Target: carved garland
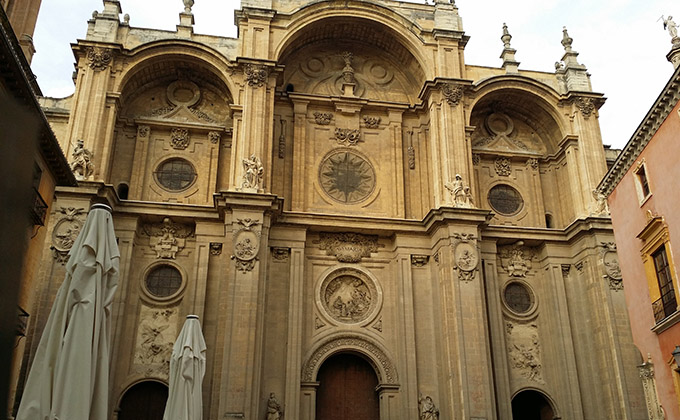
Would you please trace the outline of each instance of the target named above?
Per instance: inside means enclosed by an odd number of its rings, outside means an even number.
[[[341,349],[351,349],[358,350],[369,357],[371,363],[375,368],[381,384],[398,384],[398,377],[395,366],[383,351],[374,344],[360,337],[352,336],[347,335],[334,338],[317,348],[302,368],[302,382],[313,382],[318,369],[327,356]]]
[[[95,71],[102,71],[106,69],[112,60],[111,50],[91,47],[87,49],[86,55],[88,62],[88,66]]]
[[[260,87],[264,86],[266,82],[269,75],[269,71],[267,67],[263,65],[247,64],[244,68],[244,72],[246,80],[249,86],[254,87]]]

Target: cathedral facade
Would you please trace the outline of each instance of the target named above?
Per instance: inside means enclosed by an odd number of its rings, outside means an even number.
[[[176,31],[134,28],[116,0],[104,0],[104,9],[89,20],[87,36],[72,46],[76,58],[75,95],[62,99],[43,98],[42,104],[79,181],[79,186],[57,188],[40,275],[40,298],[31,320],[28,362],[64,273],[64,262],[92,201],[105,201],[113,207],[121,258],[120,285],[113,312],[111,418],[134,419],[163,397],[172,345],[187,314],[199,315],[209,351],[204,386],[204,417],[211,419],[475,419],[646,419],[647,411],[637,367],[643,361],[632,343],[613,234],[603,196],[595,190],[607,167],[597,119],[603,96],[592,91],[586,68],[578,62],[569,34],[563,30],[564,55],[553,72],[520,71],[507,27],[502,29],[502,67],[490,68],[465,63],[466,36],[455,4],[439,0],[433,5],[383,0],[243,0],[235,16],[240,34],[236,39],[194,34],[191,1],[186,1]]]

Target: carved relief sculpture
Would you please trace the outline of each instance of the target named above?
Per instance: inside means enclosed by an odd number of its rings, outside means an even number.
[[[419,420],[439,420],[439,410],[435,405],[432,399],[429,395],[424,397],[421,393],[418,398],[419,414]]]
[[[452,204],[456,207],[465,208],[474,208],[474,203],[473,198],[470,191],[470,187],[464,184],[461,175],[457,174],[456,173],[454,182],[447,182],[445,186],[451,195],[451,200]]]
[[[372,308],[373,293],[366,282],[360,278],[352,275],[342,275],[334,278],[323,287],[323,296],[322,297],[325,309],[336,321],[353,323],[362,321],[368,315]]]
[[[172,352],[172,348],[177,334],[177,325],[178,311],[176,308],[164,309],[157,309],[145,306],[142,306],[140,317],[141,321],[138,328],[137,333],[134,359],[133,360],[135,371],[142,372],[147,375],[153,375],[158,377],[167,378],[169,370],[169,363]]]
[[[609,215],[609,211],[607,199],[606,195],[597,189],[592,190],[592,194],[594,201],[593,206],[593,210],[590,215],[597,215],[595,216],[605,215],[603,216]]]
[[[72,154],[72,161],[70,166],[77,180],[85,180],[92,176],[94,172],[93,153],[84,147],[84,140],[78,139]]]
[[[353,146],[362,141],[360,131],[357,129],[348,129],[336,128],[334,134],[334,138],[338,144],[349,146]]]
[[[531,158],[527,160],[527,165],[531,167],[531,168],[535,170],[539,168],[539,164],[538,159],[534,158]]]
[[[223,247],[223,243],[217,243],[211,242],[210,245],[210,254],[213,256],[217,256],[221,255]]]
[[[376,117],[364,116],[363,119],[364,123],[367,128],[379,128],[381,122],[381,118],[380,117]]]
[[[600,258],[604,268],[605,273],[602,277],[608,282],[610,290],[619,291],[623,289],[623,284],[621,271],[616,250],[616,244],[613,242],[602,242],[600,245]]]
[[[87,49],[86,57],[87,57],[89,67],[96,71],[101,71],[107,68],[107,66],[111,63],[112,59],[112,55],[110,49],[104,49],[91,47]]]
[[[360,262],[363,257],[370,257],[372,252],[377,252],[382,245],[378,244],[378,236],[357,234],[355,233],[320,233],[320,240],[313,242],[319,244],[319,249],[326,250],[328,255],[335,256],[339,262],[356,263]]]
[[[586,120],[588,119],[595,109],[595,106],[592,98],[584,97],[579,97],[576,101],[576,105]]]
[[[267,404],[267,420],[281,420],[283,413],[281,405],[274,395],[273,391],[269,396]]]
[[[220,142],[221,138],[221,133],[214,131],[210,131],[208,134],[208,138],[211,143],[213,144],[217,144]]]
[[[411,255],[411,262],[414,267],[423,267],[429,262],[429,258],[431,258],[427,255]]]
[[[261,160],[253,154],[249,159],[242,159],[243,169],[242,190],[257,192],[262,188],[262,181],[264,170]]]
[[[177,254],[184,249],[186,242],[186,238],[192,235],[193,231],[189,226],[181,224],[175,223],[169,218],[166,217],[161,224],[149,224],[143,225],[143,230],[146,235],[150,237],[150,248],[156,252],[156,258],[163,259],[175,259]]]
[[[314,112],[313,116],[314,114],[316,124],[321,125],[329,125],[331,122],[334,114],[330,113]]]
[[[496,173],[500,176],[504,176],[507,177],[511,175],[511,164],[508,158],[502,157],[500,157],[496,159],[494,164]]]
[[[235,261],[237,270],[245,273],[253,270],[259,252],[261,231],[254,229],[262,223],[257,220],[253,220],[249,218],[244,219],[238,219],[236,223],[239,226],[234,234],[234,246],[233,244],[234,254],[231,259]]]
[[[250,64],[246,64],[244,67],[245,78],[249,86],[254,87],[260,87],[264,86],[266,82],[269,75],[269,71],[267,67],[263,65]]]
[[[290,248],[278,247],[273,247],[271,251],[273,259],[279,261],[287,261],[290,255]]]
[[[171,131],[171,145],[174,149],[179,150],[183,150],[187,148],[190,140],[189,136],[189,132],[187,129],[179,128],[173,128]]]
[[[138,129],[137,133],[138,137],[142,138],[146,138],[149,134],[150,130],[150,127],[147,125],[140,125],[139,127],[138,125]]]
[[[457,272],[459,280],[466,282],[472,281],[475,277],[479,260],[478,254],[475,245],[476,236],[472,234],[454,234],[454,238],[458,240],[453,247],[454,269]]]
[[[442,93],[445,99],[450,106],[455,107],[457,106],[463,97],[463,86],[449,83],[447,83],[442,86]]]
[[[508,335],[509,357],[511,366],[518,376],[527,381],[543,384],[545,383],[542,377],[541,351],[538,336],[538,328],[536,324],[511,324],[512,328],[506,328],[506,334]]]
[[[531,260],[533,256],[533,251],[528,248],[524,248],[524,241],[519,241],[512,245],[512,246],[500,248],[499,253],[501,260],[501,264],[511,277],[519,277],[524,278],[531,268]]]
[[[82,227],[84,220],[84,216],[86,212],[84,208],[80,208],[68,207],[69,208],[60,207],[57,212],[64,216],[58,221],[53,230],[52,235],[52,243],[51,248],[55,259],[59,264],[64,265],[68,260],[68,253],[72,247]]]

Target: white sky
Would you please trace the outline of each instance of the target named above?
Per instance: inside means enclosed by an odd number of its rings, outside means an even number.
[[[670,37],[658,20],[661,15],[680,14],[678,3],[671,0],[457,0],[465,31],[471,38],[465,50],[466,64],[500,67],[502,23],[507,22],[512,37],[512,47],[517,50],[516,59],[521,62],[520,69],[554,71],[554,63],[562,57],[562,26],[566,26],[573,40],[573,49],[580,53],[578,61],[588,67],[594,91],[605,94],[608,99],[600,111],[600,124],[604,143],[621,149],[627,142],[672,74],[674,68],[665,58],[671,47]],[[100,11],[104,8],[101,0],[43,0],[34,39],[37,52],[32,65],[44,95],[59,97],[70,95],[75,90],[71,78],[74,60],[69,44],[85,36],[88,20],[95,9]],[[131,16],[130,26],[174,30],[183,7],[182,0],[121,0],[123,11]],[[195,18],[195,32],[216,35],[236,37],[236,29],[233,23],[233,10],[240,7],[240,0],[195,0],[193,11]]]

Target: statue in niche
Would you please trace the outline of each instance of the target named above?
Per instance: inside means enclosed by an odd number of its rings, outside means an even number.
[[[472,195],[470,191],[470,187],[465,185],[460,174],[456,174],[454,182],[447,182],[445,186],[452,196],[452,200],[455,207],[468,208],[474,208],[474,203]]]
[[[71,169],[78,180],[82,180],[86,179],[92,175],[94,171],[94,165],[92,161],[93,153],[87,149],[84,148],[84,140],[78,139],[72,154],[73,160],[70,165]]]
[[[274,393],[270,393],[269,398],[267,404],[267,420],[280,420],[282,417],[282,410],[281,406],[279,402],[276,398]]]
[[[428,396],[423,397],[421,393],[418,400],[420,416],[420,420],[439,420],[439,411],[433,402],[432,397]]]
[[[261,160],[253,154],[249,159],[242,159],[244,173],[243,177],[242,186],[243,189],[253,189],[257,190],[261,185],[264,169]]]

